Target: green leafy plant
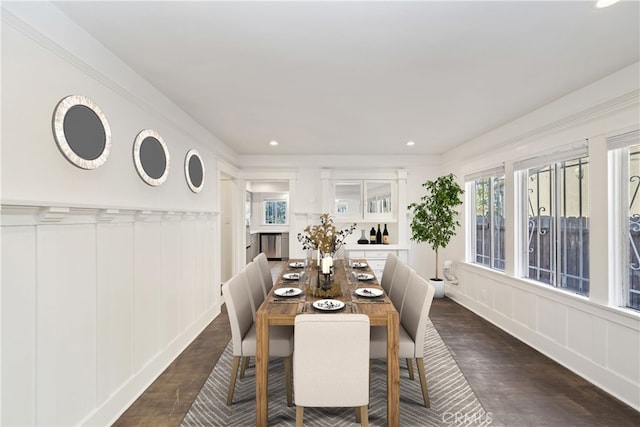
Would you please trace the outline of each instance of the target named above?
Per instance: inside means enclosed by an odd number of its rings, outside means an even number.
[[[438,249],[446,247],[460,225],[457,219],[458,215],[456,207],[462,204],[461,196],[465,192],[456,181],[454,173],[439,177],[433,181],[429,180],[422,184],[428,193],[421,197],[420,202],[408,204],[408,209],[412,210],[413,218],[410,225],[411,229],[411,239],[417,243],[427,242],[435,252],[435,279],[439,279],[438,260]]]

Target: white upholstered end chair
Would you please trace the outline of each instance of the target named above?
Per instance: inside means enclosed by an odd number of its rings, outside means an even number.
[[[369,337],[370,325],[368,316],[361,314],[337,314],[302,314],[295,317],[295,347],[293,359],[294,387],[296,410],[296,426],[303,426],[304,407],[356,407],[356,420],[364,426],[368,426],[369,380]],[[335,376],[330,372],[340,372]]]
[[[239,366],[249,357],[256,357],[256,336],[255,323],[252,316],[252,308],[247,290],[248,286],[246,275],[239,273],[231,278],[223,285],[222,290],[228,313],[232,336],[233,360],[227,399],[227,405],[231,405]],[[289,327],[270,328],[269,356],[285,357],[285,376],[288,406],[292,405],[291,379],[292,367],[293,339],[293,330]]]
[[[410,379],[414,379],[413,370],[411,360],[416,360],[422,390],[424,405],[430,408],[430,403],[424,365],[424,341],[427,322],[435,291],[434,287],[426,280],[414,273],[408,283],[403,311],[400,317],[399,344],[399,357],[407,359]],[[370,357],[378,359],[386,359],[387,353],[387,339],[386,328],[380,327],[371,328]]]

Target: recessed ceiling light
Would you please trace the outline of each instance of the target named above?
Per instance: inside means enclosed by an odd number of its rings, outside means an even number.
[[[409,141],[405,144],[408,146],[414,146],[415,144],[415,142],[413,141]]]
[[[278,142],[274,140],[273,140],[268,143],[272,146],[277,146],[278,144]]]
[[[608,7],[620,1],[621,0],[598,0],[596,4],[596,7],[599,8],[603,8]]]

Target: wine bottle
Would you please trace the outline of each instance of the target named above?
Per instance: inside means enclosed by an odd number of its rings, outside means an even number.
[[[385,223],[384,228],[384,230],[382,236],[382,243],[385,244],[389,244],[389,234],[387,229],[387,225]]]
[[[370,244],[375,244],[376,242],[376,232],[374,227],[373,226],[370,232]]]
[[[378,226],[376,236],[376,243],[378,244],[382,244],[382,234],[380,226],[380,224],[378,224]]]

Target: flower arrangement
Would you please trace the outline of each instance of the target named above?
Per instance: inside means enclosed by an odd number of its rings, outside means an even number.
[[[348,227],[340,229],[334,225],[333,218],[327,213],[320,215],[320,224],[307,226],[304,230],[304,233],[299,233],[297,237],[298,241],[302,243],[304,249],[317,249],[326,254],[333,254],[341,247],[348,235],[352,234],[356,227],[355,223]]]

